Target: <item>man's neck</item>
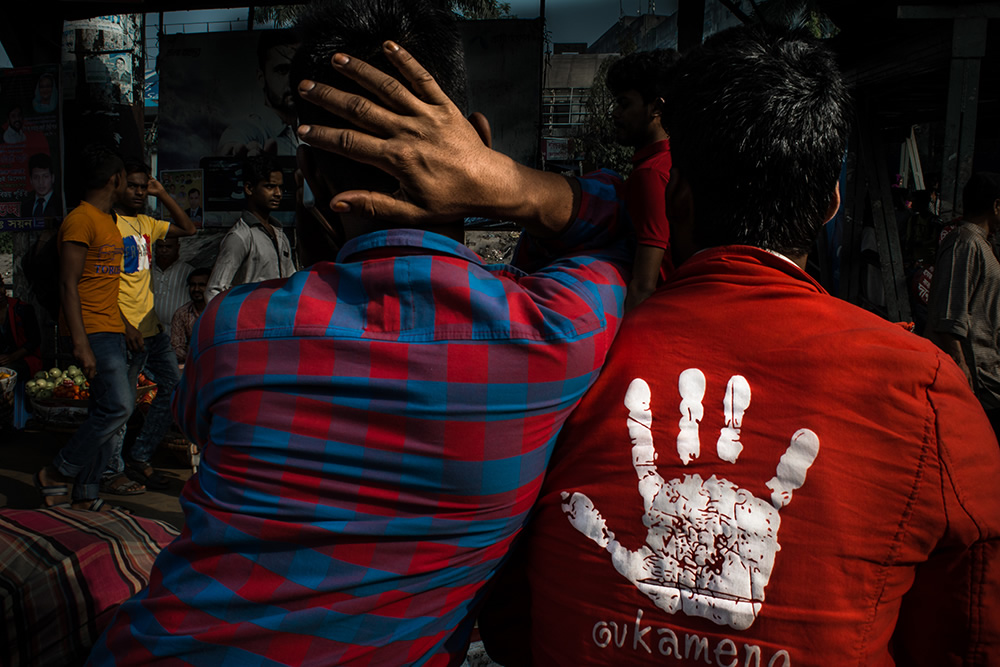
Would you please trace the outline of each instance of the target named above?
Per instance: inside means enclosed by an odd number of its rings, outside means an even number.
[[[200,314],[203,312],[207,304],[204,300],[200,302],[196,302],[192,301],[196,312]]]
[[[114,192],[109,189],[101,189],[99,190],[89,190],[82,199],[104,213],[111,215],[115,201]]]
[[[131,217],[135,217],[139,214],[139,210],[129,209],[124,207],[120,205],[116,205],[114,208],[117,213],[124,216]]]
[[[965,219],[963,224],[970,225],[980,228],[987,235],[993,231],[990,224],[990,217],[983,215],[981,216],[975,216]]]
[[[164,263],[157,259],[156,261],[156,265],[161,271],[165,271],[171,267],[177,260],[173,260],[164,264]]]

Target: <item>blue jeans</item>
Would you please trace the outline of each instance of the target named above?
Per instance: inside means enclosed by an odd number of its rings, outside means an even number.
[[[129,385],[125,338],[124,334],[112,333],[97,333],[88,335],[88,341],[96,359],[96,375],[90,382],[90,397],[88,417],[65,446],[58,452],[53,462],[54,467],[62,474],[75,479],[71,497],[76,501],[96,499],[99,493],[100,478],[111,452],[112,439],[128,420],[134,407],[134,383]]]
[[[144,351],[135,353],[128,351],[128,378],[133,391],[133,403],[135,394],[134,390],[139,372],[146,367],[154,377],[157,384],[157,393],[145,418],[143,426],[131,449],[130,458],[141,463],[148,463],[173,422],[171,407],[172,391],[181,378],[176,357],[170,342],[170,338],[166,331],[144,338]],[[124,439],[126,429],[124,424],[112,440],[111,452],[104,475],[120,474],[124,469],[124,461],[122,456]]]

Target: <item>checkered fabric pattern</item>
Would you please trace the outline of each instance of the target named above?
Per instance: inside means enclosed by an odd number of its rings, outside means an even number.
[[[76,510],[5,510],[0,510],[0,607],[2,614],[0,625],[0,664],[62,667],[80,664],[120,603],[146,586],[155,555],[179,533],[170,524],[137,517],[117,511],[95,512]]]
[[[429,232],[398,230],[373,233],[348,242],[335,263],[321,263],[286,280],[238,287],[211,303],[199,321],[175,405],[182,427],[205,451],[201,470],[183,490],[186,530],[156,561],[150,588],[125,604],[91,658],[93,664],[230,665],[459,664],[464,655],[484,586],[496,570],[535,501],[558,429],[598,373],[621,318],[630,248],[618,197],[619,180],[606,172],[582,180],[580,217],[553,241],[526,240],[518,249],[515,265],[487,265],[463,245]]]

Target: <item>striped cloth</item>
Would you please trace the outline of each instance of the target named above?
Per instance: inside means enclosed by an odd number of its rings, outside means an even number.
[[[191,299],[187,286],[187,279],[193,268],[190,264],[177,260],[164,271],[154,263],[151,269],[152,273],[152,288],[154,296],[154,308],[158,318],[165,330],[169,329],[174,312],[181,306]]]
[[[154,557],[179,533],[166,523],[132,516],[118,511],[104,513],[76,510],[5,510],[0,510],[0,599],[3,616],[0,632],[0,664],[12,667],[19,665],[49,665],[62,667],[82,661],[120,603],[147,585]]]

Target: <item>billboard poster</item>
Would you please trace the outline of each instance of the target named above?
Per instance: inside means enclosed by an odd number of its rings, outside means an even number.
[[[266,151],[287,159],[285,198],[292,209],[294,157],[298,144],[294,103],[288,78],[290,60],[294,54],[293,33],[279,29],[240,32],[162,35],[160,46],[158,165],[163,170],[204,169],[204,226],[229,226],[238,218],[242,179],[237,175],[244,157]],[[494,146],[520,162],[534,164],[538,157],[539,86],[543,37],[541,20],[464,21],[459,24],[466,50],[470,109],[484,112],[492,124]],[[285,224],[292,224],[292,212],[279,211],[276,217]]]
[[[202,225],[204,216],[203,209],[205,191],[204,184],[204,172],[200,169],[191,169],[187,170],[160,170],[158,178],[167,192],[199,227]],[[171,219],[169,211],[161,204],[159,208],[159,216],[164,219]]]
[[[0,195],[0,231],[19,231],[44,228],[46,218],[61,218],[63,214],[61,185],[58,64],[0,70]]]

